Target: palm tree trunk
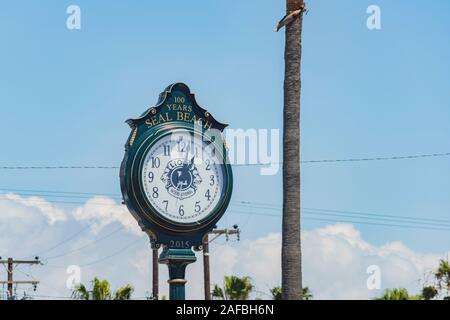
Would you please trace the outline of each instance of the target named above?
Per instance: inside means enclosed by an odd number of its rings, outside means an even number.
[[[302,299],[301,242],[300,233],[300,101],[301,83],[300,78],[301,56],[301,38],[303,17],[303,13],[286,27],[285,54],[284,106],[283,156],[283,211],[282,234],[282,298],[286,300],[298,300]],[[304,5],[304,0],[287,0],[287,14],[299,9]]]

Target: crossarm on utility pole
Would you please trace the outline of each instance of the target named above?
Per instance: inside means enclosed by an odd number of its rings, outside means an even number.
[[[14,265],[26,264],[31,265],[36,264],[36,265],[41,263],[38,257],[37,257],[33,260],[14,260],[13,258],[9,258],[6,260],[0,260],[0,264],[6,264],[7,266],[6,271],[7,269],[7,281],[0,281],[0,284],[5,284],[7,285],[8,297],[10,299],[14,299],[13,290],[13,286],[16,285],[30,284],[36,287],[39,282],[40,281],[17,281],[13,279],[14,267]]]
[[[205,300],[211,300],[211,295],[210,272],[210,263],[209,244],[219,237],[224,234],[226,235],[226,240],[228,241],[230,235],[237,235],[237,239],[240,240],[240,230],[236,224],[232,229],[214,229],[209,232],[204,236],[203,241],[203,255],[204,277],[204,288]],[[209,240],[209,234],[215,235],[216,236]]]
[[[0,281],[0,284],[27,284],[36,285],[40,283],[39,281],[17,281],[13,280],[15,281]]]

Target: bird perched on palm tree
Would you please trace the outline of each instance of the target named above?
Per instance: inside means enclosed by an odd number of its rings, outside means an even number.
[[[298,10],[296,10],[284,16],[278,23],[275,29],[276,33],[277,32],[282,28],[288,25],[294,21],[294,20],[300,16],[300,14],[304,12],[306,7],[305,8],[305,4],[303,3]]]

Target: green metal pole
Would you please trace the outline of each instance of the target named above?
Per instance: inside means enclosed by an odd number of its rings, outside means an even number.
[[[187,265],[192,263],[196,261],[195,253],[190,249],[176,249],[165,247],[164,248],[159,258],[159,262],[168,266],[169,272],[169,278],[168,282],[170,287],[170,300],[185,300],[185,285],[187,281],[185,279],[185,272]]]

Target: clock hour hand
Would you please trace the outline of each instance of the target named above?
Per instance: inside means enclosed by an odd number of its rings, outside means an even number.
[[[186,150],[186,154],[184,160],[184,162],[182,163],[187,164],[188,162],[188,158],[190,150],[191,150],[190,143],[189,143]]]
[[[185,155],[184,162],[186,163],[187,160],[189,155],[190,149],[190,144],[189,144],[186,149],[186,154]]]

